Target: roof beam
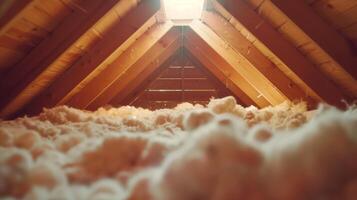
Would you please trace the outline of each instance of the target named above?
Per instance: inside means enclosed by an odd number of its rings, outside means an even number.
[[[204,12],[202,19],[202,21],[220,37],[233,48],[236,52],[242,56],[254,67],[261,73],[283,93],[291,100],[300,100],[302,99],[306,101],[310,104],[315,104],[312,98],[310,98],[291,80],[276,66],[266,57],[249,41],[234,27],[224,18],[219,15],[219,14],[211,12]]]
[[[304,82],[323,100],[333,105],[344,108],[346,105],[341,101],[346,98],[339,89],[319,71],[317,70],[315,66],[311,63],[291,44],[286,40],[268,23],[253,10],[247,3],[242,0],[218,0],[219,3],[237,20],[262,43],[267,47],[293,72]]]
[[[95,99],[119,77],[131,66],[136,62],[172,28],[173,24],[168,22],[163,24],[157,24],[155,25],[143,34],[126,50],[112,63],[108,66],[105,69],[80,91],[71,98],[66,104],[78,108],[85,108]]]
[[[338,63],[339,63],[342,68],[356,79],[357,79],[357,53],[352,51],[353,50],[347,40],[329,25],[319,16],[312,9],[308,4],[303,1],[299,0],[271,0],[276,7],[277,7],[286,15],[304,32]]]
[[[2,5],[10,8],[4,8],[5,10],[6,11],[2,10],[6,13],[0,13],[0,35],[2,35],[7,32],[18,19],[21,19],[27,10],[29,8],[33,5],[35,4],[36,0],[25,0],[9,1],[2,2],[2,3],[7,5]]]
[[[143,0],[138,5],[138,6],[125,15],[122,19],[112,26],[108,32],[104,33],[103,38],[98,44],[81,57],[77,62],[50,85],[46,90],[36,97],[28,105],[24,113],[29,114],[36,114],[41,111],[45,107],[51,107],[57,105],[69,93],[97,68],[100,65],[105,62],[107,58],[114,54],[119,47],[154,15],[160,8],[160,0]]]
[[[208,27],[201,22],[197,21],[191,24],[190,26],[194,32],[198,35],[222,57],[241,75],[244,79],[262,95],[273,105],[277,105],[288,99],[269,81],[269,80],[247,61],[247,59],[240,55]]]
[[[75,10],[64,19],[54,31],[37,46],[23,59],[17,64],[11,67],[9,72],[3,75],[0,79],[0,92],[7,95],[3,98],[0,99],[0,109],[2,109],[0,116],[5,116],[15,111],[21,103],[17,103],[21,97],[22,93],[28,88],[31,88],[43,71],[48,70],[55,61],[70,48],[78,40],[89,30],[111,9],[120,1],[118,0],[110,0],[103,2],[96,0],[88,0],[84,1],[83,0],[81,5],[85,11],[78,9]]]
[[[152,47],[144,55],[119,77],[108,87],[94,100],[88,105],[87,109],[94,110],[101,106],[108,104],[116,95],[120,95],[122,90],[127,90],[127,86],[139,76],[141,76],[143,71],[147,68],[154,70],[161,66],[167,59],[177,51],[181,45],[181,41],[180,32],[178,27],[174,27]]]
[[[193,55],[210,71],[222,82],[225,84],[228,89],[229,89],[247,105],[255,105],[261,108],[267,106],[271,105],[263,96],[236,71],[225,59],[218,54],[217,50],[214,49],[209,45],[196,33],[189,27],[185,32],[184,45],[189,52]]]
[[[186,49],[185,49],[184,53],[193,63],[195,65],[201,68],[206,74],[210,80],[211,81],[218,87],[221,96],[227,96],[229,95],[234,96],[237,102],[237,104],[244,106],[254,105],[254,104],[251,100],[249,104],[245,104],[241,99],[239,96],[238,96],[227,86],[217,77],[210,71],[209,71],[208,67],[204,66],[191,52]]]
[[[176,56],[180,53],[181,49],[177,49],[175,53],[168,58],[159,68],[151,67],[146,67],[140,74],[140,76],[138,76],[134,79],[129,82],[127,81],[122,81],[126,83],[125,90],[123,90],[119,91],[116,95],[110,102],[110,104],[115,106],[122,105],[129,105],[133,102],[134,102],[136,97],[137,97],[145,90],[147,86],[159,76],[162,71],[166,69]]]

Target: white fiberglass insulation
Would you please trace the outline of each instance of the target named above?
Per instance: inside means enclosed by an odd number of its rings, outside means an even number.
[[[293,105],[288,103],[259,110],[253,107],[245,108],[238,106],[232,97],[221,99],[212,100],[207,107],[185,103],[171,109],[152,111],[130,107],[100,109],[95,112],[82,111],[64,106],[46,110],[38,116],[31,118],[20,118],[13,121],[0,121],[0,199],[69,199],[78,200],[103,199],[162,200],[328,200],[357,200],[357,109],[352,107],[346,111],[340,111],[335,108],[321,105],[312,118],[306,121],[304,104]]]

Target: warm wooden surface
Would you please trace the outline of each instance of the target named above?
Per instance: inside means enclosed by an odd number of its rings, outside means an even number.
[[[269,24],[264,20],[246,3],[242,0],[218,0],[223,6],[228,11],[248,30],[276,55],[302,80],[323,100],[331,104],[341,107],[345,106],[341,100],[346,98],[338,88],[322,74],[292,45],[281,37],[281,35]]]
[[[44,107],[50,107],[55,105],[61,101],[65,96],[93,71],[97,67],[107,59],[119,47],[148,20],[156,13],[159,8],[159,0],[147,0],[140,3],[136,8],[131,11],[115,24],[111,28],[103,37],[103,39],[95,47],[91,49],[83,56],[68,70],[60,77],[45,91],[34,99],[25,109],[25,113],[34,114],[39,112]]]
[[[145,68],[140,74],[140,76],[138,76],[133,80],[125,86],[125,90],[123,90],[117,93],[114,98],[111,99],[109,103],[111,105],[116,106],[131,105],[131,104],[146,88],[153,81],[170,65],[179,54],[182,50],[181,51],[182,46],[181,48],[177,49],[170,57],[166,59],[166,61],[162,63],[160,67],[157,68],[153,67],[145,67]],[[156,66],[158,65],[153,65]]]
[[[312,35],[309,34],[294,23],[293,18],[289,19],[289,12],[285,13],[270,1],[266,1],[246,0],[254,9],[256,13],[273,26],[274,29],[281,34],[283,38],[289,42],[315,66],[319,71],[336,85],[341,91],[345,95],[352,98],[352,99],[357,97],[357,86],[356,79],[341,66],[332,55],[329,55],[327,49],[325,49],[312,39]],[[270,52],[269,48],[264,48],[260,41],[254,41],[253,44],[263,53],[267,55],[276,65],[302,88],[313,97],[316,96],[313,91],[309,91],[308,85],[304,83],[282,62],[280,62],[277,56]],[[346,53],[344,57],[351,61],[350,56],[355,57],[357,52],[353,47],[351,43],[347,43],[350,52],[346,51],[346,44],[343,40],[334,48],[339,49],[344,48],[345,50],[338,52],[342,52]],[[315,24],[314,27],[320,31],[314,31],[314,34],[322,34],[326,35],[326,33],[331,32],[332,23],[328,23],[329,31],[322,31],[327,27],[323,25],[325,28],[318,28]],[[306,22],[304,26],[308,26],[315,21],[321,25],[321,21],[326,21],[317,19],[308,20],[312,17],[307,17],[308,22]],[[304,18],[305,14],[299,14],[299,18]],[[251,38],[255,37],[250,33],[246,34]],[[338,2],[331,0],[332,5]],[[315,17],[319,18],[318,13],[316,11]],[[331,38],[330,42],[335,40]],[[232,19],[231,21],[238,24]],[[300,5],[303,1],[299,1]],[[348,18],[353,16],[345,16]],[[340,34],[340,38],[344,34]],[[341,41],[341,39],[339,39],[335,41]],[[345,0],[341,0],[342,3]],[[356,58],[352,58],[354,61]],[[324,0],[318,1],[323,2]],[[335,37],[339,37],[339,36],[332,36]],[[328,34],[332,35],[336,34]]]
[[[72,45],[77,41],[97,23],[118,1],[114,0],[106,1],[106,3],[101,3],[96,0],[80,2],[81,10],[76,10],[66,17],[63,21],[50,36],[46,38],[23,59],[17,65],[13,66],[9,72],[4,75],[0,82],[1,88],[1,92],[9,94],[4,98],[2,98],[0,102],[0,107],[4,110],[1,112],[5,115],[12,113],[27,102],[33,97],[38,94],[61,73],[71,66],[70,62],[78,59],[81,54],[81,49]],[[59,60],[63,62],[63,60],[68,61],[65,65],[59,65],[55,62]]]
[[[107,67],[87,85],[80,91],[69,100],[66,104],[79,108],[85,108],[107,88],[119,77],[124,73],[136,62],[153,46],[172,28],[172,23],[165,23],[163,24],[157,24],[152,27],[139,38],[123,53],[112,63]]]
[[[357,98],[356,64],[357,46],[357,1],[353,0],[243,0],[229,1],[238,5],[229,7],[230,13],[219,3],[225,0],[209,0],[206,9],[211,15],[202,19],[207,27],[203,26],[199,29],[200,35],[208,44],[201,43],[199,39],[194,39],[184,36],[186,42],[180,43],[190,52],[192,60],[197,60],[218,78],[224,85],[235,93],[247,105],[258,104],[261,108],[265,105],[276,104],[285,99],[293,100],[302,99],[309,101],[310,108],[314,107],[314,102],[326,101],[344,107],[339,101],[345,97],[350,103]],[[0,117],[4,118],[24,108],[30,101],[36,102],[34,108],[41,110],[43,106],[53,106],[72,101],[72,97],[79,99],[78,107],[86,107],[98,97],[110,92],[105,88],[111,88],[113,78],[120,74],[133,78],[136,71],[130,67],[137,67],[136,60],[140,60],[148,46],[138,51],[139,45],[134,45],[154,24],[165,22],[162,13],[156,14],[144,23],[133,28],[118,30],[117,34],[130,34],[119,46],[111,44],[108,40],[117,39],[109,34],[139,2],[146,2],[152,0],[109,0],[104,2],[96,0],[3,0],[0,4],[0,109]],[[192,76],[192,80],[184,82],[185,86],[197,89],[207,89],[210,85],[204,80],[193,80],[198,74],[194,68],[188,68],[184,70],[184,76]],[[94,108],[110,102],[109,98],[116,99],[123,95],[134,96],[135,92],[127,92],[123,89],[112,98],[109,94],[90,108]],[[163,86],[171,89],[177,87],[178,82],[174,80],[160,80],[151,87],[158,88]],[[110,78],[99,81],[98,77],[106,71]],[[140,41],[154,41],[160,38],[160,34],[153,34],[154,38]],[[171,69],[165,74],[169,76],[175,74],[177,69]],[[155,71],[144,69],[145,78]],[[116,70],[113,64],[115,60],[120,69]],[[154,100],[148,105],[159,106]],[[125,59],[117,59],[123,55],[130,55]],[[94,81],[97,77],[97,87],[93,87]],[[151,63],[147,65],[157,67],[157,63]],[[127,83],[126,88],[136,88]]]
[[[187,29],[185,36],[185,47],[189,50],[192,55],[196,56],[199,61],[218,77],[220,77],[220,80],[226,84],[244,103],[248,105],[252,105],[252,101],[261,108],[270,105],[272,105],[253,87],[223,58],[198,35],[191,29]]]
[[[302,1],[298,0],[272,0],[275,6],[276,6],[283,12],[306,34],[332,57],[335,61],[341,65],[343,69],[353,76],[357,80],[357,61],[356,52],[354,52],[345,38],[344,38],[335,30],[315,13],[307,4]]]
[[[286,100],[287,100],[286,96],[276,89],[272,83],[262,74],[248,62],[246,58],[239,54],[232,48],[227,44],[216,34],[207,26],[200,22],[196,22],[189,25],[194,31],[200,37],[213,49],[230,64],[239,75],[249,84],[253,87],[273,105],[279,104]]]
[[[101,106],[107,104],[118,94],[119,94],[127,88],[129,84],[133,82],[137,77],[142,75],[141,73],[147,68],[153,69],[153,71],[162,65],[176,50],[180,48],[181,44],[181,39],[178,28],[174,28],[163,37],[153,46],[138,60],[127,70],[119,77],[108,87],[96,98],[87,106],[87,109],[96,109]]]
[[[205,105],[208,103],[211,98],[218,98],[228,96],[234,96],[224,85],[205,69],[205,66],[192,60],[195,57],[187,56],[187,50],[183,49],[175,56],[175,60],[168,64],[162,69],[153,73],[157,77],[146,77],[151,80],[145,81],[146,85],[140,84],[141,88],[137,88],[136,96],[131,96],[131,98],[117,105],[124,105],[127,103],[134,106],[152,109],[165,108],[170,108],[175,106],[180,103],[184,102],[199,103]],[[238,103],[240,103],[238,98]]]
[[[213,12],[205,12],[203,17],[203,21],[209,27],[218,35],[229,45],[236,51],[251,63],[251,66],[255,67],[261,73],[272,83],[284,94],[291,100],[295,100],[302,99],[306,101],[310,104],[314,104],[314,101],[310,98],[291,80],[276,66],[265,56],[249,41],[236,29],[226,20],[218,14]]]
[[[350,39],[357,48],[357,1],[353,0],[313,0],[307,3],[314,9],[314,11],[325,20],[343,35]]]

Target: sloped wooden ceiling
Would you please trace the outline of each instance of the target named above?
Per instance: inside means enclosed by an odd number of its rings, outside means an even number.
[[[211,98],[221,98],[227,96],[236,96],[231,92],[212,74],[200,63],[192,56],[188,56],[189,53],[186,49],[182,48],[173,57],[172,61],[168,64],[166,63],[152,73],[136,88],[134,90],[132,95],[128,96],[121,102],[116,102],[118,99],[111,100],[110,104],[116,106],[125,105],[129,105],[151,109],[168,108],[173,108],[178,104],[184,102],[189,102],[193,104],[207,105]],[[246,105],[239,100],[238,97],[235,97],[239,104]],[[123,96],[120,92],[118,95]]]
[[[351,102],[357,98],[356,66],[357,62],[355,44],[356,33],[353,28],[357,18],[355,12],[356,2],[348,0],[258,0],[207,0],[207,7],[200,21],[194,21],[189,27],[181,28],[175,27],[172,22],[163,20],[159,0],[110,0],[106,1],[94,0],[60,0],[56,1],[38,0],[18,0],[14,1],[6,0],[0,6],[0,118],[7,118],[40,112],[42,108],[65,104],[84,109],[93,109],[122,100],[140,85],[135,83],[146,81],[141,77],[147,77],[171,58],[179,48],[184,47],[193,59],[197,60],[245,104],[261,107],[278,104],[286,100],[306,100],[313,109],[317,102],[323,101],[344,108],[343,100]]]

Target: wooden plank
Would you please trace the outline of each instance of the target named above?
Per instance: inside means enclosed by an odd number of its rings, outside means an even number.
[[[343,69],[349,73],[357,80],[357,64],[356,53],[351,49],[349,43],[342,36],[315,13],[307,4],[302,1],[298,0],[292,0],[288,1],[284,0],[272,0],[273,3],[286,15],[303,31],[339,64]]]
[[[195,56],[198,60],[222,82],[237,96],[247,105],[255,105],[259,107],[263,107],[271,105],[265,98],[261,96],[259,92],[237,73],[235,69],[228,63],[216,52],[201,38],[196,34],[192,30],[188,29],[185,34],[185,42],[184,44],[191,54]],[[233,81],[232,77],[236,78]]]
[[[212,92],[212,90],[210,91],[184,91],[183,94],[183,102],[190,101],[208,101],[213,98],[219,98],[218,92],[214,90]]]
[[[164,37],[146,53],[136,62],[123,74],[117,79],[108,87],[94,100],[89,104],[87,108],[92,110],[104,105],[108,104],[114,97],[122,91],[126,89],[126,85],[136,79],[145,68],[151,68],[155,69],[159,67],[163,63],[179,48],[180,44],[179,32],[177,28],[173,28],[172,31],[168,32],[166,36]]]
[[[15,1],[9,2],[6,3],[10,3],[9,7],[1,17],[0,20],[0,35],[2,35],[8,31],[18,19],[21,19],[28,9],[30,9],[36,2],[36,0],[19,0]]]
[[[243,56],[239,54],[208,27],[204,24],[200,22],[193,22],[190,26],[194,31],[197,34],[222,57],[233,67],[235,71],[243,77],[248,83],[254,87],[273,105],[277,105],[283,102],[288,99],[262,74],[247,61]]]
[[[276,55],[302,80],[318,95],[326,102],[339,107],[345,107],[345,104],[341,101],[346,98],[337,87],[317,70],[314,65],[309,62],[303,55],[301,55],[297,49],[287,41],[283,39],[279,33],[268,23],[264,20],[250,7],[242,0],[218,0],[224,8],[228,11],[248,30]]]
[[[196,68],[189,67],[185,67],[184,69],[183,67],[183,76],[186,78],[200,78],[204,77],[204,76],[200,70]]]
[[[266,57],[249,41],[243,36],[227,21],[222,17],[217,14],[210,12],[205,12],[202,19],[210,28],[230,45],[236,51],[245,58],[271,82],[283,93],[291,100],[302,99],[306,101],[310,104],[314,104],[314,101],[309,97],[291,80],[276,66]]]
[[[136,100],[138,101],[133,102],[132,106],[145,108],[147,109],[154,110],[168,108],[173,108],[177,106],[180,102],[172,101],[148,101],[141,99]]]
[[[85,108],[107,88],[131,66],[140,59],[140,57],[146,53],[153,46],[171,29],[172,25],[170,22],[165,24],[156,24],[135,41],[130,47],[117,58],[114,62],[109,65],[97,76],[87,85],[73,97],[71,99],[68,104],[77,108]]]
[[[169,65],[179,53],[180,49],[177,50],[177,51],[164,61],[159,68],[151,67],[146,67],[140,74],[140,76],[138,76],[130,82],[122,81],[123,85],[125,83],[127,83],[124,90],[119,91],[116,95],[110,102],[110,104],[115,105],[128,105],[130,104],[144,92],[147,86],[151,84],[154,80],[162,74],[165,69],[169,69]]]
[[[205,66],[194,56],[187,50],[185,48],[184,53],[184,54],[192,61],[193,65],[200,69],[206,76],[207,80],[209,80],[212,85],[213,83],[214,87],[218,93],[218,96],[221,97],[233,96],[236,100],[237,104],[239,104],[243,106],[247,106],[239,97],[235,95],[235,93],[231,91],[227,85],[227,83],[223,82],[220,81],[219,77],[217,77]]]
[[[181,90],[182,88],[182,81],[179,79],[156,79],[151,85],[150,83],[149,89],[152,90],[164,89],[165,90]]]
[[[143,97],[145,100],[152,101],[173,101],[182,102],[182,98],[183,92],[181,91],[145,91],[143,95]]]
[[[182,70],[181,66],[180,68],[174,67],[176,68],[170,67],[168,68],[162,73],[160,77],[163,78],[177,78],[181,77]]]
[[[26,53],[33,48],[33,45],[31,45],[18,41],[15,39],[6,35],[2,35],[4,36],[0,36],[0,47],[1,47],[24,53]]]
[[[160,6],[159,0],[144,0],[135,9],[131,11],[125,16],[106,33],[101,41],[92,49],[91,49],[83,56],[68,70],[52,84],[48,89],[38,96],[29,104],[24,113],[35,114],[41,111],[43,107],[50,107],[54,106],[59,102],[73,89],[113,53],[133,34],[148,20],[157,12]]]
[[[216,89],[214,84],[208,79],[184,79],[182,83],[183,85],[183,89],[186,90],[209,90]]]
[[[2,109],[0,116],[5,116],[19,109],[17,106],[7,105],[12,101],[18,96],[19,96],[24,89],[34,82],[39,75],[49,66],[54,62],[65,52],[102,17],[119,1],[117,0],[109,0],[104,3],[96,0],[89,0],[85,1],[82,1],[83,7],[87,9],[86,14],[83,11],[77,10],[67,16],[51,35],[50,35],[45,39],[23,59],[9,70],[9,72],[3,75],[0,80],[0,93],[8,93],[7,97],[0,100],[0,108]]]
[[[162,63],[160,67],[155,69],[154,68],[150,68],[148,67],[144,69],[139,77],[134,80],[136,81],[131,81],[126,87],[126,89],[118,93],[111,101],[121,105],[127,105],[132,104],[135,100],[136,99],[140,98],[140,95],[144,93],[147,88],[148,84],[149,85],[161,75],[165,69],[169,68],[169,66],[177,57],[181,51],[181,48],[178,48],[175,53],[170,56],[164,63]]]

